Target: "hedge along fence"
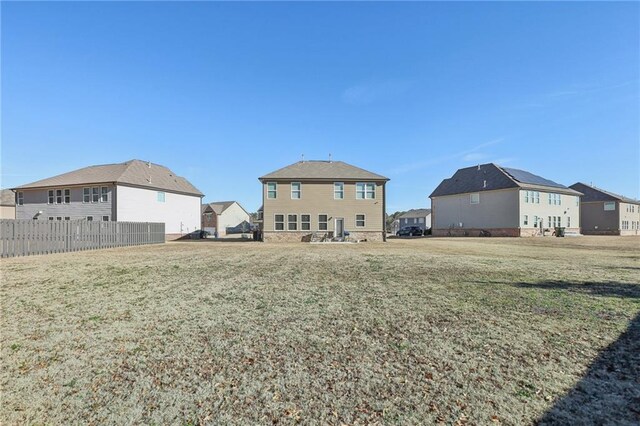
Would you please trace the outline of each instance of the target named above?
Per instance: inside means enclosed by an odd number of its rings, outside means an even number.
[[[1,219],[0,224],[0,257],[7,257],[57,253],[86,250],[161,243],[165,242],[165,223],[129,222],[117,222],[77,220],[55,221]]]

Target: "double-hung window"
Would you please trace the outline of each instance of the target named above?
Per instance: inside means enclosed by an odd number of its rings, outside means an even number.
[[[166,195],[165,192],[161,191],[158,191],[157,194],[157,202],[164,203],[165,203],[166,199]]]
[[[334,185],[334,199],[339,200],[344,199],[344,183],[342,182],[335,182]]]
[[[375,183],[356,183],[356,199],[375,199]]]
[[[303,214],[302,213],[300,222],[301,226],[301,230],[306,231],[311,230],[311,224],[310,215],[306,214]]]
[[[69,204],[70,202],[70,189],[64,189],[64,202],[65,204]]]
[[[91,188],[87,187],[84,187],[83,190],[83,203],[89,203],[91,200]]]
[[[24,203],[24,194],[22,191],[18,191],[16,194],[16,204],[19,205],[23,205]]]
[[[568,227],[572,226],[569,224],[571,223],[570,220],[570,216],[567,216],[567,227]]]
[[[533,192],[535,203],[538,204],[540,203],[540,193],[537,191],[535,191]],[[532,201],[533,203],[533,200]]]
[[[356,214],[356,227],[365,227],[365,215],[363,214]]]
[[[287,217],[287,230],[292,231],[296,231],[297,229],[297,214],[288,214]]]
[[[328,215],[324,214],[320,214],[318,217],[318,230],[323,231],[329,230],[328,229]]]
[[[100,201],[103,202],[108,202],[108,187],[104,186],[102,187],[101,188],[101,197]]]
[[[528,215],[524,215],[524,219],[523,223],[526,227],[528,224]]]
[[[63,194],[62,189],[57,189],[56,192],[56,204],[62,204],[63,202]]]
[[[292,182],[291,185],[291,199],[300,199],[301,197],[301,183],[299,182]]]
[[[282,214],[275,214],[274,217],[274,229],[277,231],[283,231],[284,229],[284,215]]]
[[[107,215],[103,215],[105,216],[102,216],[102,221],[108,222],[110,219],[111,218]]]
[[[276,199],[277,197],[277,183],[275,182],[268,182],[267,185],[267,198],[270,199]]]
[[[55,191],[53,190],[49,190],[48,193],[48,204],[54,204],[55,202]]]
[[[95,203],[99,202],[100,196],[99,191],[99,187],[92,187],[92,199],[91,201]]]

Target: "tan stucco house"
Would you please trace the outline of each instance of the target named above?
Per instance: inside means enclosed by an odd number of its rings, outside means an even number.
[[[165,166],[141,160],[132,160],[121,163],[89,166],[13,188],[16,193],[16,219],[54,220],[120,221],[141,222],[164,222],[167,238],[172,239],[193,231],[200,227],[202,193],[183,177],[178,176]]]
[[[329,239],[343,240],[348,232],[350,240],[385,241],[385,184],[390,179],[340,161],[300,161],[261,177],[263,202],[261,233],[264,241],[307,241],[314,235],[322,235]]]
[[[2,189],[0,192],[0,219],[16,219],[15,210],[15,199],[16,195],[15,192],[9,189]]]
[[[229,233],[238,232],[241,230],[249,231],[251,226],[249,213],[236,201],[219,201],[202,204],[202,229],[208,231],[212,234],[217,233],[218,236],[223,236]]]
[[[586,235],[640,235],[640,201],[616,194],[593,186],[579,182],[569,187],[584,194],[581,198],[581,221],[582,233]]]
[[[498,166],[492,163],[481,165],[460,169],[450,178],[443,180],[430,196],[432,203],[432,233],[436,236],[517,236],[552,235],[556,227],[564,227],[567,233],[580,233],[580,192],[526,171]]]

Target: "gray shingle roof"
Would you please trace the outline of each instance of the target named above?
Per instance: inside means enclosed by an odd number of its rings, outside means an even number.
[[[142,187],[201,196],[203,195],[199,190],[184,178],[176,175],[165,166],[134,159],[123,163],[90,166],[20,186],[14,189],[23,189],[106,183],[127,184]]]
[[[400,218],[410,218],[425,217],[431,214],[432,209],[412,209],[397,217]]]
[[[0,205],[5,206],[15,206],[15,192],[9,189],[3,189],[1,190],[0,191]]]
[[[300,161],[260,177],[259,180],[263,181],[271,179],[285,179],[290,180],[294,179],[303,180],[361,180],[388,181],[389,179],[385,177],[340,161],[328,161],[309,160],[305,161]]]
[[[478,192],[512,188],[551,190],[555,192],[573,195],[581,195],[579,192],[552,181],[522,170],[510,168],[504,168],[492,163],[460,169],[450,178],[443,180],[433,192],[430,197],[450,195],[474,192]]]
[[[621,201],[625,203],[640,205],[640,200],[637,200],[624,196],[593,186],[578,182],[569,187],[582,193],[581,202],[602,201]]]
[[[236,201],[220,201],[216,202],[212,202],[208,203],[202,205],[202,213],[204,213],[206,209],[210,207],[213,211],[214,212],[218,215],[222,213],[228,208],[235,203],[237,203]],[[238,203],[238,204],[246,213],[246,210]]]

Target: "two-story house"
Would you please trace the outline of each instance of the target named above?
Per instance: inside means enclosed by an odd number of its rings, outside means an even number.
[[[200,228],[200,207],[203,194],[183,177],[178,176],[165,166],[138,160],[131,160],[123,163],[90,166],[14,188],[16,192],[16,219],[56,220],[121,221],[144,222],[165,222],[165,231],[170,239]]]
[[[583,234],[588,235],[640,235],[640,201],[604,190],[593,186],[578,182],[570,187],[584,194],[581,198],[581,225]]]
[[[412,209],[398,216],[398,224],[399,228],[410,226],[414,226],[418,227],[423,230],[427,230],[431,228],[431,209]]]
[[[248,232],[251,227],[250,221],[251,219],[249,214],[237,201],[219,201],[215,202],[206,203],[202,205],[202,228],[212,234],[217,233],[218,236],[223,236],[230,232],[236,232],[243,229]]]
[[[450,178],[443,180],[430,196],[432,205],[432,234],[436,236],[517,236],[552,235],[556,227],[563,227],[568,233],[580,233],[580,192],[550,180],[519,169],[501,167],[492,163],[460,169]]]
[[[263,201],[262,214],[262,236],[264,241],[304,241],[314,233],[324,234],[329,238],[343,240],[348,232],[350,238],[356,240],[385,241],[385,184],[390,179],[340,161],[300,161],[261,177]]]

